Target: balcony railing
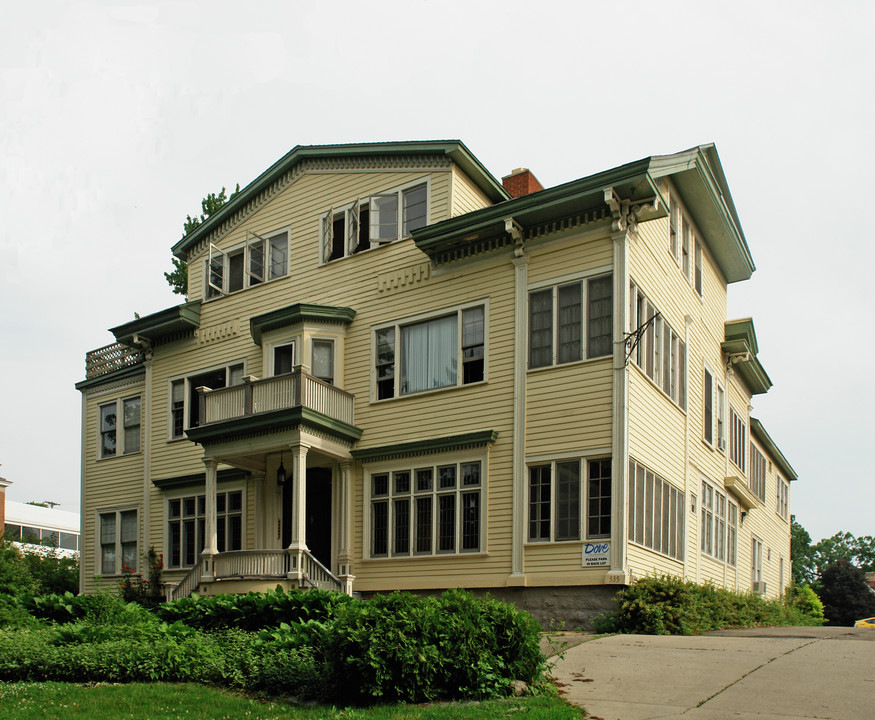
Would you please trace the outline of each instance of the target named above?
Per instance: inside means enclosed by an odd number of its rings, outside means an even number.
[[[291,373],[263,379],[245,377],[243,384],[221,389],[200,388],[202,424],[216,423],[255,414],[297,407],[308,408],[350,425],[354,425],[353,395],[300,370]]]
[[[111,372],[138,364],[144,360],[142,351],[119,343],[115,343],[110,345],[90,351],[86,353],[86,379],[97,377]]]

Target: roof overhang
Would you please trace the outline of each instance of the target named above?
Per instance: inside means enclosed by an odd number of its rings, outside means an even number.
[[[500,202],[510,197],[502,185],[480,162],[460,140],[438,140],[434,141],[411,141],[374,143],[296,146],[235,195],[204,222],[179,240],[172,248],[173,254],[184,262],[187,250],[258,196],[263,191],[298,164],[309,159],[321,159],[336,157],[390,156],[394,158],[427,154],[444,155],[461,168],[477,187],[493,202]]]
[[[789,481],[794,481],[798,480],[798,476],[781,451],[766,431],[762,424],[758,419],[751,417],[750,420],[751,433],[766,450],[773,461],[778,467]]]
[[[753,395],[766,393],[772,386],[771,380],[757,357],[758,348],[752,319],[747,318],[738,320],[726,321],[725,326],[725,339],[721,344],[722,351],[728,356],[730,365],[741,377]]]
[[[524,229],[605,209],[605,190],[612,188],[619,197],[632,203],[644,203],[659,197],[656,210],[638,219],[645,220],[665,215],[664,202],[653,180],[648,174],[649,159],[645,159],[574,181],[526,195],[415,230],[412,235],[417,247],[428,255],[436,265],[446,253],[482,244],[494,239],[506,237],[508,232],[506,221],[511,219]]]
[[[728,283],[748,280],[756,269],[714,144],[706,144],[679,153],[651,158],[649,171],[655,181],[668,176],[678,190],[696,225],[705,237],[710,251]]]
[[[201,300],[195,300],[148,315],[110,329],[118,342],[133,347],[138,346],[134,339],[145,340],[153,344],[168,337],[198,328],[200,324],[200,316]]]
[[[274,330],[307,322],[349,325],[355,317],[356,311],[349,307],[329,306],[301,303],[295,304],[250,318],[250,332],[255,343],[261,345],[263,334]]]

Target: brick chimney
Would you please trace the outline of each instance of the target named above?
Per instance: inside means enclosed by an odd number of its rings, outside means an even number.
[[[542,190],[543,186],[541,184],[528,168],[517,168],[508,175],[502,178],[502,183],[504,187],[512,197],[516,198]]]

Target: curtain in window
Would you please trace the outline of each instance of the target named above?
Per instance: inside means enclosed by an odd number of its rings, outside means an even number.
[[[402,328],[402,392],[407,393],[455,385],[457,373],[457,316],[453,315]]]

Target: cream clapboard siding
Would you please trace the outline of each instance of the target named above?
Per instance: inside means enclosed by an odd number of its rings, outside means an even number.
[[[452,190],[451,217],[465,214],[489,206],[493,204],[487,196],[468,177],[459,167],[453,164],[452,169]]]
[[[510,511],[510,436],[512,425],[512,345],[501,337],[513,337],[513,269],[507,256],[466,265],[464,272],[451,267],[432,276],[425,256],[408,240],[319,266],[320,220],[329,207],[343,205],[353,199],[422,178],[423,173],[323,173],[301,176],[217,244],[225,251],[242,244],[247,226],[262,235],[288,228],[290,235],[289,277],[203,303],[198,338],[157,348],[153,423],[166,429],[168,421],[170,379],[244,360],[247,374],[263,375],[262,350],[249,337],[248,317],[297,302],[349,306],[356,310],[357,316],[346,332],[345,389],[355,394],[356,425],[365,429],[361,447],[443,436],[448,426],[460,433],[486,429],[498,430],[499,439],[489,456],[487,518]],[[372,325],[425,313],[438,313],[478,300],[488,301],[488,380],[486,384],[376,402],[371,398]],[[445,556],[418,560],[375,560],[356,564],[357,588],[384,587],[400,574],[408,587],[450,586],[461,582],[459,573],[500,585],[509,572],[510,529],[503,523],[486,523],[488,556]],[[203,471],[200,449],[187,442],[167,442],[166,431],[154,434],[153,478]],[[438,172],[430,177],[430,221],[447,217],[450,173]],[[356,502],[353,542],[355,557],[363,555],[363,508]],[[154,492],[152,534],[163,539],[163,493]],[[253,488],[248,491],[246,534],[249,542],[254,542]],[[354,498],[362,498],[364,477],[361,467],[353,472]],[[398,282],[411,269],[424,269],[424,279],[414,283]],[[495,408],[503,394],[505,410],[495,413]],[[192,262],[192,268],[203,268],[203,258]],[[192,288],[202,287],[203,280],[193,279]]]
[[[108,384],[106,388],[94,387],[86,391],[85,444],[85,483],[82,489],[83,500],[82,535],[80,547],[80,560],[84,568],[84,592],[94,592],[102,588],[113,587],[118,583],[118,577],[110,576],[98,580],[98,540],[97,513],[123,508],[128,509],[134,507],[138,508],[139,533],[139,547],[143,544],[142,528],[143,516],[143,483],[144,461],[142,452],[102,459],[98,457],[100,445],[100,406],[115,401],[136,396],[144,397],[144,383],[142,377],[131,381]],[[141,448],[145,440],[141,423]],[[120,425],[116,432],[124,432]],[[141,412],[141,422],[144,416]]]
[[[677,576],[684,576],[684,563],[673,558],[654,551],[630,541],[628,545],[628,560],[633,579],[639,579],[643,577],[662,574]]]

